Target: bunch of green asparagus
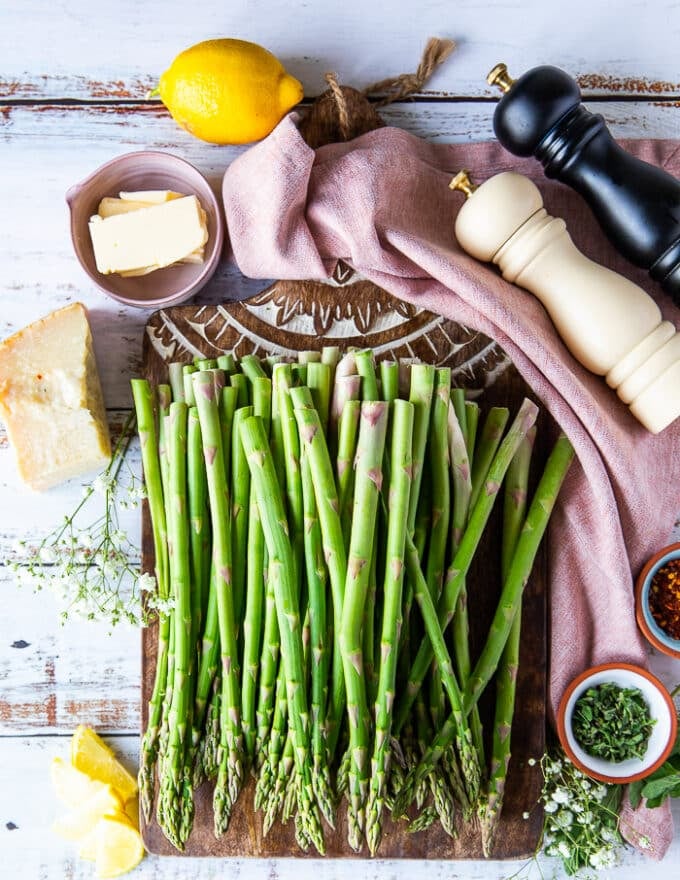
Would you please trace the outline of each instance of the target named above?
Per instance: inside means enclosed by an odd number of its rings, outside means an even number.
[[[249,355],[237,362],[232,355],[169,367],[169,384],[153,388],[142,378],[132,381],[154,544],[157,589],[173,610],[158,621],[157,671],[142,748],[139,791],[147,821],[154,811],[166,837],[182,850],[193,826],[193,790],[206,779],[214,780],[214,834],[224,833],[249,772],[255,776],[255,807],[262,812],[265,834],[276,820],[293,822],[299,846],[324,853],[324,822],[333,829],[337,810],[346,809],[348,842],[354,851],[378,852],[386,810],[418,831],[436,820],[453,836],[457,822],[480,816],[485,853],[492,853],[507,773],[519,651],[522,593],[574,450],[564,435],[557,439],[529,504],[527,494],[537,406],[525,399],[511,424],[507,408],[491,407],[478,431],[480,407],[451,385],[451,370],[418,363],[377,362],[370,350],[347,352],[330,347],[301,354],[295,363]],[[466,579],[497,497],[503,497],[502,584],[498,605],[483,649],[473,658],[469,646]],[[495,685],[495,718],[485,746],[491,750],[488,768],[477,700],[493,678]]]

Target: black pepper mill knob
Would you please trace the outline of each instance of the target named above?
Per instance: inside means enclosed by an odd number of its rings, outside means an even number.
[[[680,182],[666,172],[629,154],[614,141],[601,115],[591,113],[582,106],[580,89],[574,80],[562,70],[551,66],[534,67],[515,81],[509,76],[505,64],[500,63],[486,77],[489,84],[497,86],[505,93],[496,107],[493,122],[496,135],[503,146],[515,155],[524,156],[534,155],[542,164],[548,177],[560,180],[580,193],[588,203],[613,245],[633,263],[649,270],[650,274],[680,306]]]

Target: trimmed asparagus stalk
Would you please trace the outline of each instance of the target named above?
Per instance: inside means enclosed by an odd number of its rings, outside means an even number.
[[[542,476],[534,495],[517,543],[485,645],[473,670],[464,694],[464,709],[467,714],[477,700],[496,669],[521,601],[521,597],[560,489],[574,457],[574,450],[568,438],[562,434],[556,442],[548,459]]]
[[[404,573],[404,554],[412,477],[412,446],[414,411],[414,405],[396,398],[392,403],[389,500],[382,626],[378,690],[375,709],[375,742],[371,766],[370,792],[366,812],[366,839],[372,856],[377,852],[382,834],[382,817],[389,766],[392,711],[395,695],[398,647],[402,622],[402,597]]]
[[[281,637],[282,657],[287,682],[290,722],[293,733],[295,762],[300,778],[298,809],[304,831],[320,853],[324,852],[324,843],[318,810],[313,790],[309,724],[309,713],[304,677],[304,662],[297,586],[294,575],[295,565],[292,546],[288,534],[285,509],[265,431],[260,419],[253,417],[244,421],[241,427],[241,436],[247,455],[269,556],[269,577],[274,579],[277,613]]]
[[[347,559],[339,514],[339,504],[329,455],[317,411],[309,404],[309,395],[304,393],[304,389],[292,389],[291,397],[298,426],[300,441],[308,457],[315,494],[316,505],[322,536],[325,557],[330,580],[334,619],[336,623],[334,634],[334,652],[331,696],[328,709],[328,741],[329,759],[333,758],[340,730],[340,722],[345,706],[345,682],[343,664],[338,668],[336,658],[341,658],[338,625],[343,613],[345,582],[347,570]]]
[[[488,682],[501,655],[525,585],[528,579],[560,488],[573,459],[574,451],[568,439],[561,434],[547,462],[519,537],[486,644],[463,695],[463,712],[467,713]],[[415,778],[428,773],[456,739],[459,720],[452,714],[446,720],[436,735],[427,753],[420,762]]]
[[[242,723],[246,753],[251,763],[253,759],[256,732],[255,711],[255,699],[261,652],[261,643],[265,589],[264,575],[265,561],[265,544],[254,490],[249,486],[250,495],[247,532],[246,599],[245,615],[243,627],[243,659],[241,695],[242,699]],[[253,413],[263,419],[265,430],[268,435],[271,418],[272,385],[268,378],[256,376],[252,381]]]
[[[349,781],[348,842],[354,851],[360,851],[362,844],[365,806],[369,775],[369,720],[362,650],[362,623],[364,603],[368,584],[374,540],[374,530],[382,481],[382,465],[386,436],[388,405],[383,401],[362,402],[357,450],[354,505],[343,609],[340,624],[340,640],[345,676],[349,724],[351,760]]]
[[[206,468],[213,538],[213,557],[215,572],[222,672],[221,721],[221,761],[213,801],[215,832],[218,837],[226,830],[244,778],[243,757],[243,741],[240,712],[241,703],[239,680],[237,638],[233,601],[231,522],[230,512],[229,487],[226,480],[217,394],[212,375],[206,372],[198,372],[192,377],[201,427]]]
[[[496,698],[489,780],[480,811],[483,850],[485,857],[489,858],[493,850],[502,809],[505,786],[511,751],[511,733],[514,710],[519,657],[521,622],[521,604],[512,624],[496,677]],[[524,519],[526,507],[531,456],[536,431],[534,426],[520,446],[508,470],[504,488],[504,508],[501,567],[503,582],[507,578],[513,555]]]
[[[232,539],[232,585],[234,616],[239,642],[242,640],[241,625],[245,605],[246,567],[248,532],[248,522],[250,499],[250,472],[240,437],[240,426],[245,420],[253,415],[253,407],[249,405],[237,409],[234,414],[232,429],[231,468],[231,481],[232,523],[231,527]]]
[[[131,382],[141,449],[143,470],[153,534],[155,574],[158,594],[163,600],[169,596],[167,529],[163,483],[154,411],[154,401],[152,389],[146,380],[136,379]],[[158,623],[158,646],[155,682],[149,703],[147,727],[142,740],[139,779],[140,800],[147,822],[151,816],[155,777],[155,768],[164,696],[167,683],[169,619],[165,614]]]
[[[170,518],[168,522],[169,567],[170,579],[175,605],[173,612],[174,646],[173,692],[168,719],[168,741],[159,794],[159,814],[163,821],[161,826],[164,833],[177,849],[183,850],[193,822],[193,790],[184,759],[189,745],[191,728],[191,667],[194,653],[191,638],[191,575],[189,561],[189,523],[187,513],[187,405],[178,401],[170,405],[168,445],[170,469]]]
[[[438,615],[442,633],[446,630],[453,616],[460,590],[463,584],[508,467],[520,443],[535,421],[539,408],[526,398],[521,406],[513,423],[497,452],[488,473],[484,488],[471,514],[459,547],[448,569],[438,608]],[[397,731],[401,729],[417,693],[421,686],[433,657],[432,645],[423,641],[410,671],[407,690],[399,705],[395,722]]]

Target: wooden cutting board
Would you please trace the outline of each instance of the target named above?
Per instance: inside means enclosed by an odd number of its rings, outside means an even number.
[[[279,282],[247,301],[213,306],[188,305],[159,311],[148,320],[144,342],[144,374],[153,382],[167,381],[167,363],[174,360],[189,362],[196,356],[213,357],[230,350],[239,357],[247,353],[288,354],[330,345],[371,347],[379,358],[417,358],[433,364],[452,367],[453,380],[478,398],[485,412],[493,404],[507,404],[514,413],[529,389],[501,349],[488,338],[455,323],[397,300],[371,283],[352,280],[350,268],[340,263],[335,274],[336,286],[313,282]],[[546,656],[546,557],[541,551],[525,593],[522,628],[523,632],[510,772],[494,858],[524,858],[534,853],[541,834],[542,811],[537,805],[541,787],[540,767],[527,762],[543,755],[545,740]],[[264,839],[260,814],[254,813],[252,780],[241,795],[228,832],[218,840],[213,835],[212,784],[206,783],[195,793],[196,811],[194,827],[185,852],[191,856],[271,857],[306,856],[295,843],[293,826],[277,823]],[[481,837],[474,823],[460,824],[459,836],[453,841],[436,823],[424,832],[410,834],[403,824],[393,824],[386,818],[380,858],[455,859],[482,858]],[[500,508],[492,517],[468,579],[472,653],[482,645],[494,610],[500,583],[499,564]],[[146,727],[148,700],[152,691],[156,662],[156,628],[142,631],[142,729]],[[339,806],[337,831],[325,830],[328,857],[356,857],[346,844],[345,808]],[[178,855],[154,821],[141,828],[148,851],[162,855]],[[545,412],[540,417],[535,469],[543,463],[556,429]],[[144,570],[153,569],[153,548],[148,518],[145,514],[142,548]],[[487,737],[494,709],[489,696],[479,705]]]

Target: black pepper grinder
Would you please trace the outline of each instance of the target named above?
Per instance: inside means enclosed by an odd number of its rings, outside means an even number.
[[[548,177],[557,179],[572,187],[587,201],[612,244],[633,263],[649,270],[650,274],[680,306],[680,182],[666,172],[629,154],[614,141],[601,115],[591,113],[582,106],[580,89],[575,81],[563,71],[550,65],[533,68],[515,81],[510,77],[505,64],[501,63],[493,68],[487,77],[487,82],[500,88],[504,94],[495,110],[493,121],[496,136],[506,149],[518,156],[534,155],[542,164]]]

